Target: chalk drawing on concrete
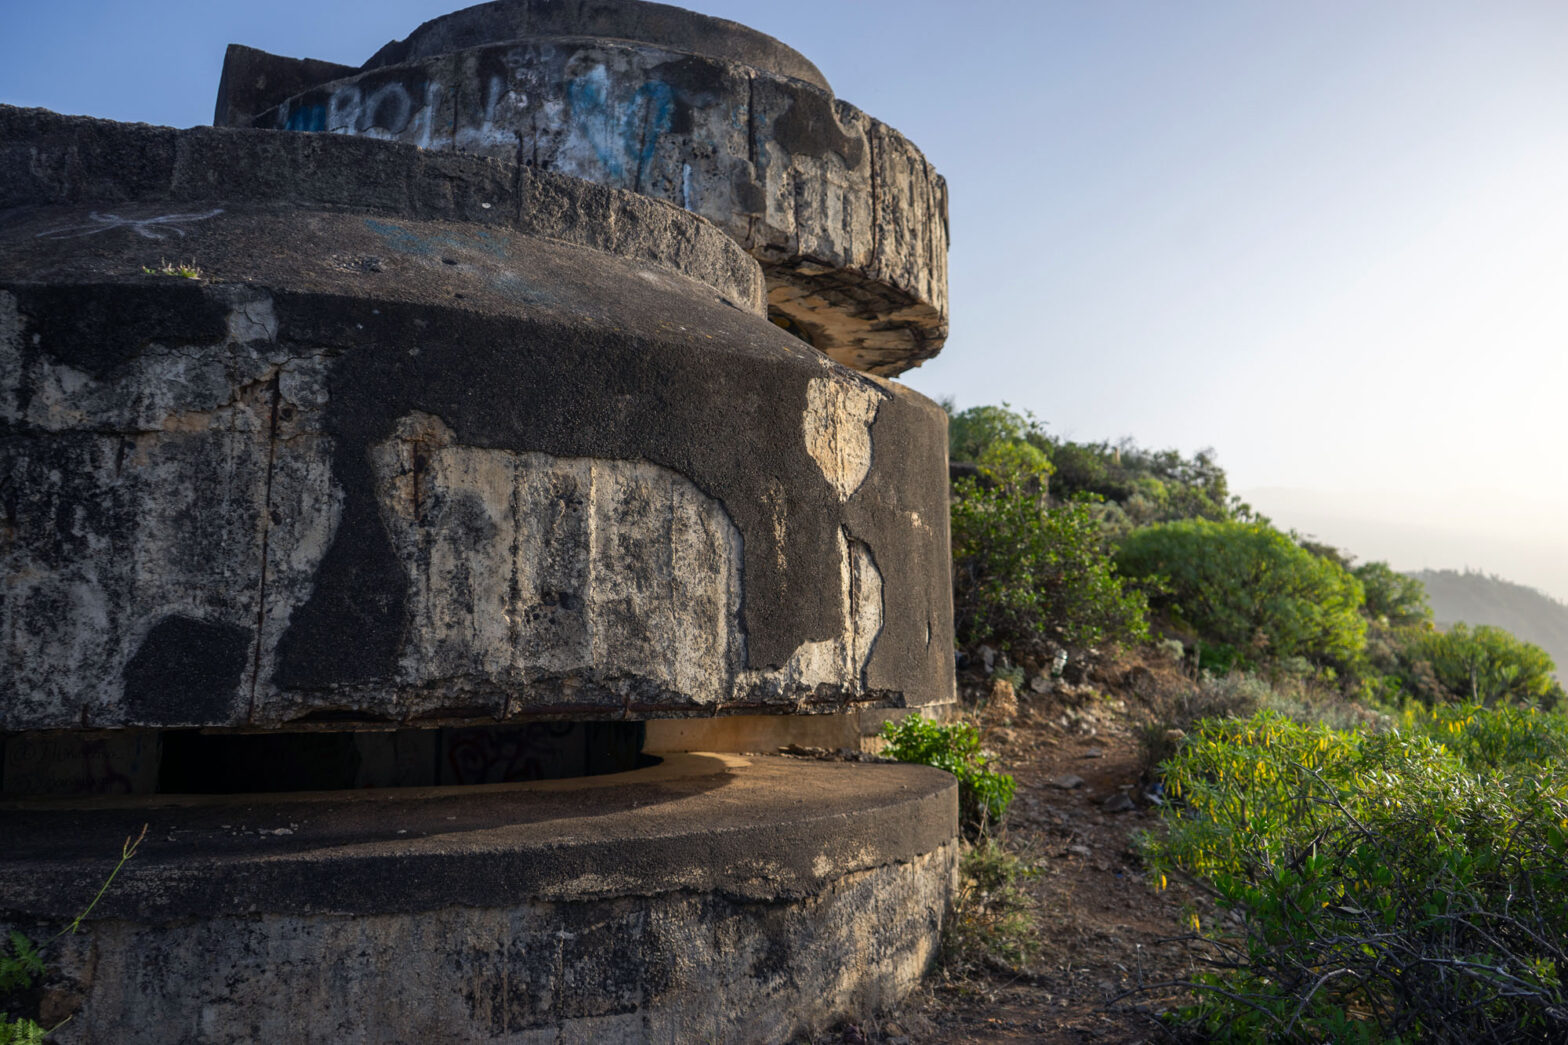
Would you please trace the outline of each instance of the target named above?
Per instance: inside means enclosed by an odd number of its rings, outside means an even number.
[[[169,214],[146,218],[129,218],[114,214],[101,214],[95,211],[89,214],[87,223],[60,227],[38,233],[34,238],[57,239],[85,238],[116,228],[131,229],[144,238],[156,240],[166,240],[170,232],[182,238],[187,232],[179,225],[209,219],[223,213],[223,208],[215,208],[203,213]]]

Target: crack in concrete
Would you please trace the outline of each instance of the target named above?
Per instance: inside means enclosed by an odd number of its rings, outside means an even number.
[[[269,542],[272,525],[273,500],[273,482],[277,451],[279,416],[281,405],[281,367],[270,379],[271,405],[268,434],[268,456],[262,501],[257,620],[255,632],[246,722],[252,722],[255,716],[261,661],[264,647],[267,612],[267,587],[269,576]]]

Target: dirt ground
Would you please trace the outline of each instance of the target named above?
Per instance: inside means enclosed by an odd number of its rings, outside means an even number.
[[[983,675],[962,674],[959,687],[981,724],[985,746],[1017,781],[1017,792],[1005,828],[1010,847],[1035,859],[1042,873],[1031,883],[1042,953],[1025,970],[956,974],[939,966],[907,1008],[873,1024],[841,1027],[826,1041],[930,1045],[979,1042],[1100,1043],[1170,1042],[1176,1040],[1153,1016],[1186,998],[1180,988],[1135,989],[1190,977],[1195,971],[1192,954],[1181,940],[1195,911],[1207,922],[1215,912],[1208,898],[1186,883],[1172,880],[1164,892],[1153,889],[1137,854],[1136,836],[1159,826],[1159,811],[1149,797],[1139,736],[1141,725],[1157,717],[1158,692],[1182,685],[1177,667],[1126,661],[1098,664],[1079,685],[1059,683],[1043,695],[1024,688],[1015,714],[986,704]]]

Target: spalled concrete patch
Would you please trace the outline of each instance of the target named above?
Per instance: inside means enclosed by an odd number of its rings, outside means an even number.
[[[400,654],[400,676],[412,687],[470,674],[522,682],[537,674],[587,674],[609,664],[701,704],[716,705],[726,698],[745,655],[738,620],[741,591],[741,539],[723,507],[677,473],[646,462],[569,458],[454,445],[454,435],[437,417],[415,414],[400,420],[395,438],[372,448],[381,513],[401,562],[408,563],[410,636]]]
[[[812,380],[807,387],[807,400],[803,418],[803,429],[808,451],[843,500],[847,501],[860,487],[871,467],[872,442],[869,431],[881,401],[886,397],[880,391],[852,381],[823,377]]]

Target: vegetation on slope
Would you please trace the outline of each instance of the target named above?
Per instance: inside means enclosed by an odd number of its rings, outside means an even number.
[[[1541,647],[1562,668],[1568,668],[1568,605],[1529,587],[1476,571],[1424,570],[1411,575],[1411,580],[1421,585],[1430,602],[1435,620],[1442,626],[1458,622],[1499,627]]]
[[[1216,970],[1200,977],[1201,997],[1181,1018],[1220,1040],[1399,1041],[1562,1041],[1568,1030],[1568,719],[1534,710],[1453,705],[1406,713],[1397,728],[1375,734],[1304,725],[1270,715],[1206,721],[1164,766],[1166,786],[1177,801],[1164,838],[1150,838],[1147,849],[1157,873],[1185,871],[1208,880],[1240,928],[1207,927]]]
[[[1147,729],[1152,790],[1165,805],[1168,832],[1147,842],[1154,878],[1181,873],[1211,889],[1234,916],[1196,929],[1212,956],[1211,971],[1192,983],[1201,1000],[1175,1017],[1193,1031],[1228,1040],[1568,1041],[1568,717],[1548,652],[1496,626],[1436,625],[1421,581],[1279,529],[1232,498],[1213,456],[1055,439],[1038,421],[1002,406],[953,415],[955,604],[961,646],[988,643],[987,668],[1012,683],[1092,644],[1153,642],[1180,655],[1196,686],[1184,709]]]
[[[1175,627],[1206,640],[1210,657],[1199,661],[1202,667],[1249,667],[1269,659],[1301,657],[1320,665],[1348,665],[1365,648],[1364,589],[1360,581],[1337,562],[1313,554],[1265,522],[1220,521],[1189,519],[1137,528],[1121,542],[1117,557],[1118,568],[1154,591],[1153,603]]]

